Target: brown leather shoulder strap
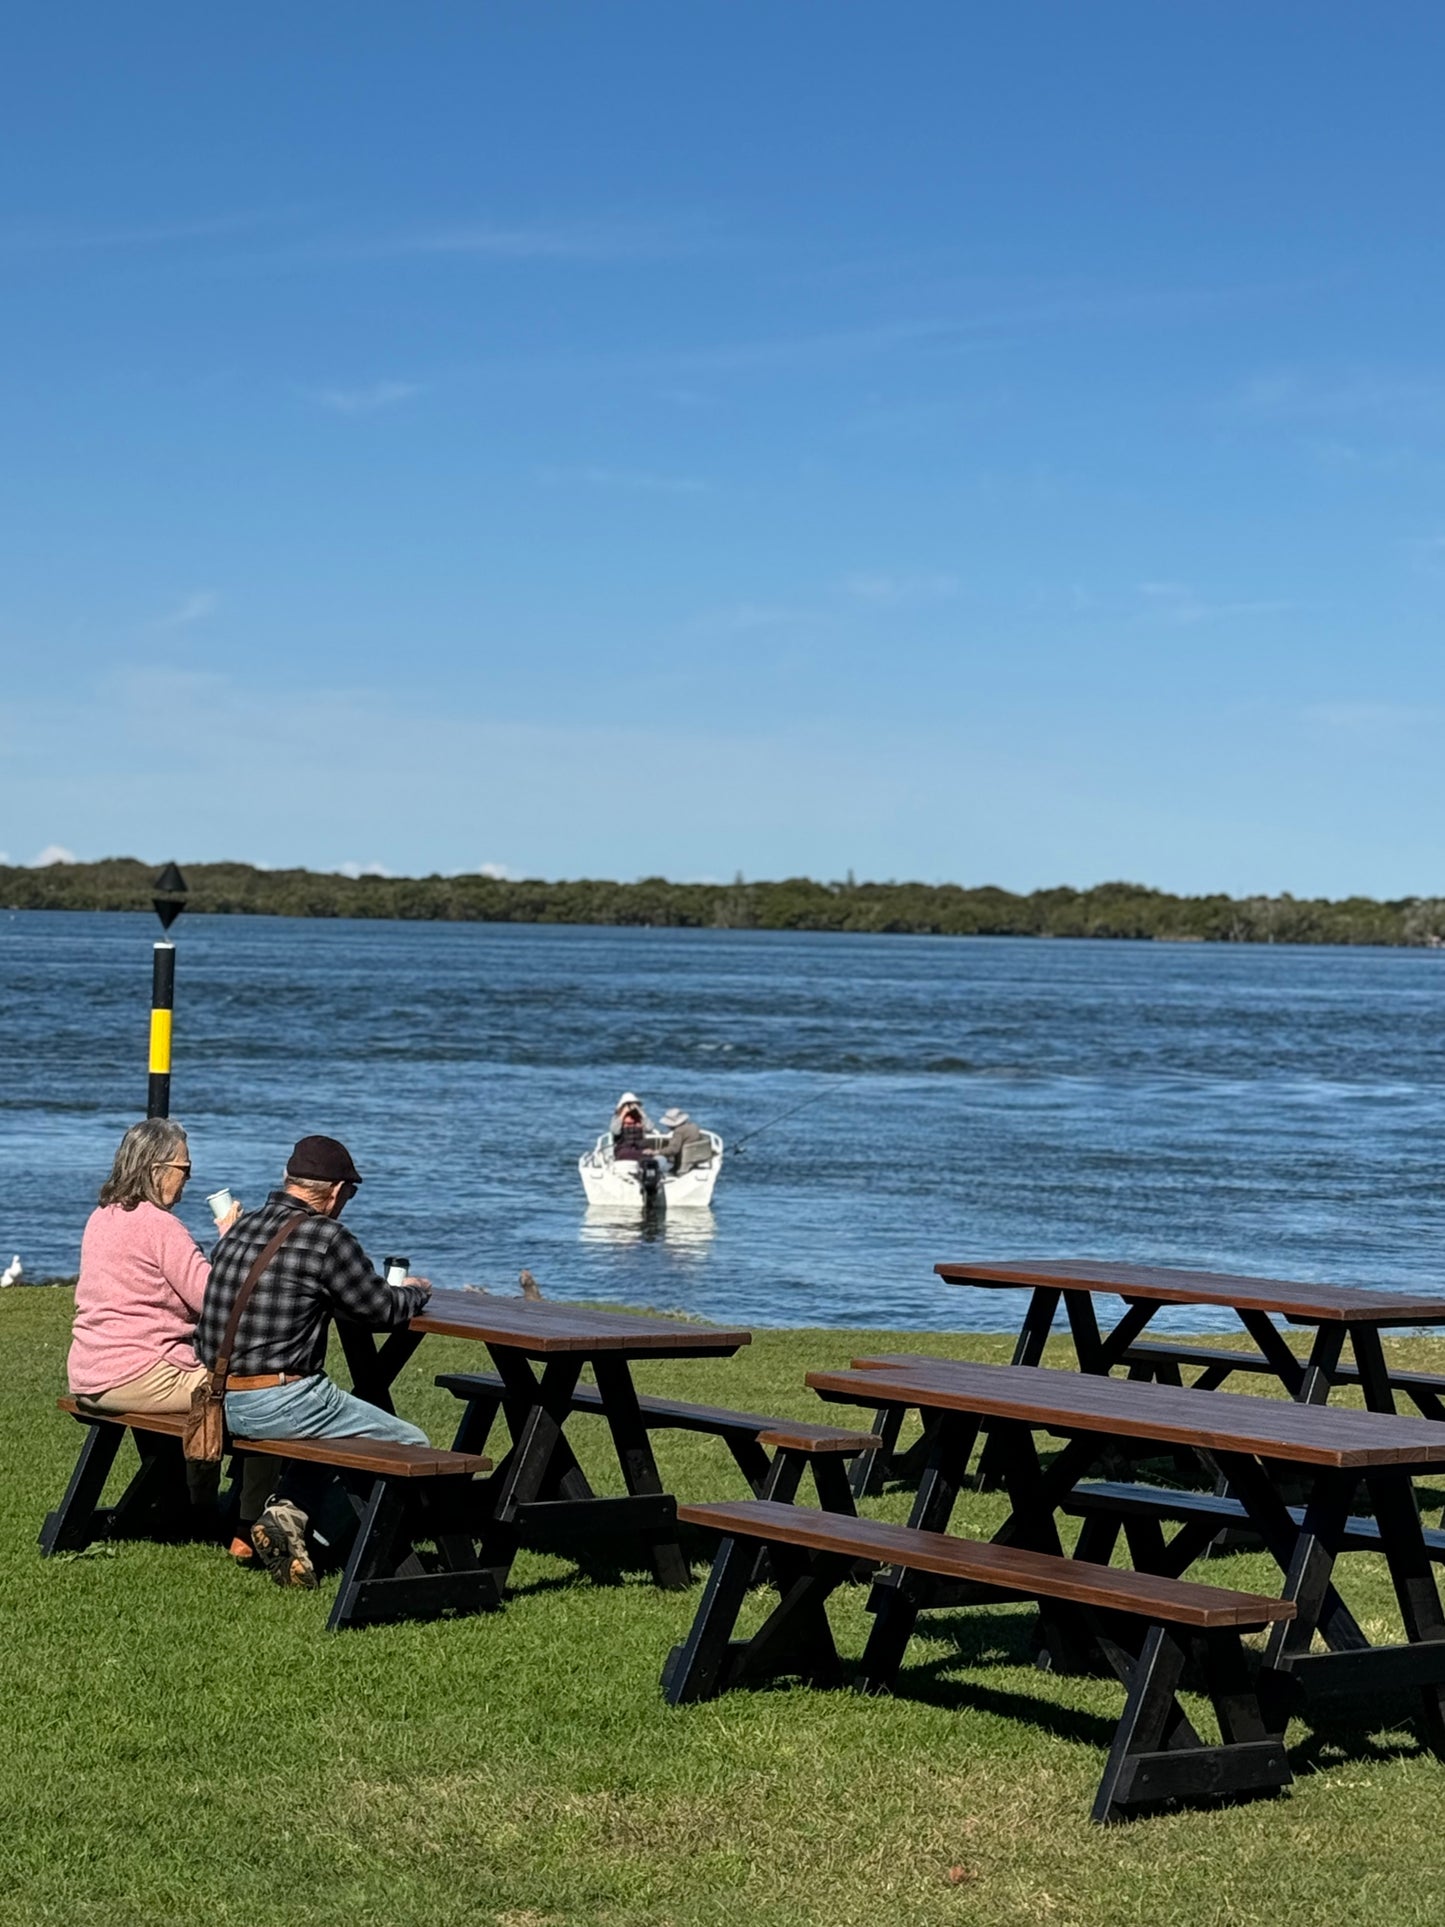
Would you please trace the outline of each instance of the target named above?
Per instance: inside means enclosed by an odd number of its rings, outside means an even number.
[[[242,1314],[259,1280],[282,1245],[291,1234],[311,1213],[302,1211],[291,1215],[274,1234],[257,1257],[236,1295],[227,1322],[222,1342],[212,1374],[212,1395],[222,1395],[229,1372],[229,1365]]]

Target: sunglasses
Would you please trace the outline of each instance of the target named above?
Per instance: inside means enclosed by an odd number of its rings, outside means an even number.
[[[187,1179],[192,1173],[192,1166],[189,1162],[171,1161],[162,1161],[157,1168],[170,1168],[182,1171]]]

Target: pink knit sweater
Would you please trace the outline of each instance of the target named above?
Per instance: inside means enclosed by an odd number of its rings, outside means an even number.
[[[188,1232],[171,1213],[145,1201],[128,1210],[116,1205],[98,1207],[90,1216],[83,1237],[72,1341],[68,1359],[68,1381],[72,1394],[96,1395],[136,1378],[161,1361],[187,1371],[199,1364],[191,1340],[211,1267]]]

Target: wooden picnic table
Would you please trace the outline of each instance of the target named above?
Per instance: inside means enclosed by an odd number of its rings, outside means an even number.
[[[337,1324],[356,1393],[391,1411],[394,1379],[428,1333],[470,1339],[484,1344],[507,1390],[503,1408],[512,1446],[481,1490],[488,1509],[487,1542],[499,1591],[504,1588],[520,1539],[641,1537],[659,1585],[678,1589],[690,1583],[690,1571],[679,1544],[675,1500],[663,1487],[629,1367],[637,1359],[731,1356],[750,1341],[750,1332],[552,1302],[539,1302],[455,1289],[437,1289],[411,1324],[382,1338],[358,1326]],[[579,1376],[590,1365],[628,1494],[627,1498],[595,1495],[565,1435]]]
[[[1232,1311],[1259,1350],[1256,1358],[1221,1353],[1215,1370],[1268,1368],[1294,1399],[1304,1403],[1323,1402],[1336,1382],[1358,1383],[1370,1410],[1393,1413],[1392,1379],[1380,1343],[1381,1329],[1445,1324],[1445,1297],[1324,1284],[1293,1282],[1110,1261],[1045,1259],[936,1264],[935,1272],[949,1283],[985,1289],[1027,1289],[1031,1295],[1013,1355],[1015,1365],[1037,1365],[1062,1299],[1081,1371],[1104,1375],[1120,1363],[1145,1363],[1129,1356],[1142,1333],[1163,1306],[1211,1306]],[[1445,1409],[1426,1375],[1396,1375],[1398,1383],[1416,1377],[1420,1385],[1404,1385],[1428,1417],[1445,1419]],[[1095,1296],[1117,1296],[1125,1300],[1125,1312],[1107,1333],[1101,1333],[1094,1305]],[[1304,1360],[1287,1344],[1277,1320],[1315,1328],[1308,1355]],[[1340,1365],[1346,1341],[1354,1358],[1353,1372]],[[1178,1357],[1190,1348],[1166,1347]]]
[[[1445,1756],[1445,1617],[1420,1521],[1412,1477],[1445,1465],[1445,1428],[1431,1421],[1041,1368],[955,1363],[920,1357],[869,1370],[810,1372],[806,1382],[827,1400],[867,1406],[881,1393],[937,1418],[909,1524],[922,1531],[946,1531],[977,1434],[983,1429],[1012,1508],[996,1542],[1057,1554],[1062,1550],[1056,1517],[1112,1439],[1196,1452],[1225,1478],[1229,1497],[1284,1572],[1282,1597],[1296,1605],[1295,1618],[1272,1627],[1264,1654],[1280,1730],[1292,1709],[1340,1696],[1368,1699],[1393,1689],[1417,1690],[1430,1746]],[[1350,1518],[1351,1501],[1362,1480],[1373,1505],[1372,1545],[1387,1561],[1407,1636],[1402,1644],[1373,1646],[1334,1587],[1335,1563],[1359,1543],[1361,1522]],[[920,1609],[949,1603],[948,1588],[917,1573],[896,1573],[876,1584],[871,1606],[877,1615],[864,1660],[865,1673],[887,1677],[896,1668]],[[1162,1531],[1129,1535],[1137,1568],[1177,1576],[1205,1552],[1219,1529],[1216,1518],[1186,1520],[1168,1541]],[[1068,1441],[1046,1468],[1041,1462],[1032,1435],[1039,1429]],[[1043,1610],[1045,1638],[1067,1659],[1067,1641]],[[1292,1487],[1303,1483],[1304,1507],[1291,1511]],[[1326,1650],[1310,1650],[1318,1632]]]

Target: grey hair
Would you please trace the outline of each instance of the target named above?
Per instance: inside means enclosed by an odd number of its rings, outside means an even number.
[[[304,1178],[285,1173],[283,1179],[284,1189],[319,1209],[329,1198],[334,1186],[334,1180]]]
[[[179,1124],[170,1119],[154,1118],[137,1123],[127,1130],[117,1150],[110,1175],[99,1190],[100,1205],[119,1204],[124,1210],[132,1210],[143,1200],[162,1207],[158,1168],[188,1150],[186,1133]]]

